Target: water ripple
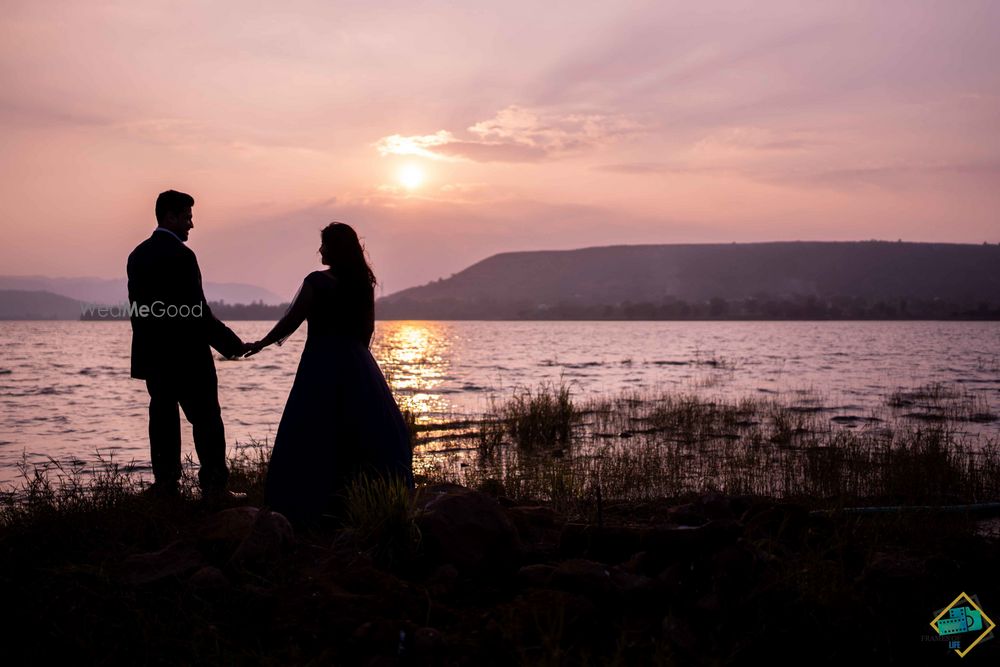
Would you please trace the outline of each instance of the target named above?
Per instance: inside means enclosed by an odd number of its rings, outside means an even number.
[[[983,414],[1000,414],[1000,324],[976,322],[839,322],[823,323],[771,322],[378,322],[371,350],[405,406],[421,420],[481,412],[487,398],[501,400],[516,388],[567,382],[576,397],[647,387],[724,397],[753,395],[790,396],[803,407],[832,406],[836,417],[865,418],[896,389],[917,387],[949,378],[985,403]],[[4,366],[0,368],[0,431],[5,437],[0,455],[0,482],[15,476],[21,450],[34,450],[28,457],[76,458],[91,461],[96,448],[118,443],[147,466],[149,397],[143,382],[129,379],[130,328],[127,322],[97,328],[74,322],[0,322]],[[273,434],[295,375],[306,333],[301,330],[283,348],[272,348],[239,363],[217,363],[220,399],[229,441]],[[272,322],[230,322],[241,339],[260,339],[271,328]],[[190,426],[180,413],[184,453],[193,453]],[[823,400],[806,402],[811,392]]]

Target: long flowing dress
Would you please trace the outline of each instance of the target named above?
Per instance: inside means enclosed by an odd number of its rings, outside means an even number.
[[[385,379],[368,347],[374,330],[374,294],[369,284],[353,285],[322,270],[307,275],[303,287],[310,295],[304,311],[309,333],[277,432],[267,476],[265,494],[270,507],[292,518],[311,518],[324,512],[358,472],[397,476],[412,488],[412,454],[409,431]]]

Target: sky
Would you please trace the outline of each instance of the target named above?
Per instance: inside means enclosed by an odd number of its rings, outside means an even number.
[[[1000,243],[1000,2],[974,0],[837,2],[800,0],[464,2],[293,0],[148,1],[3,0],[0,27],[0,274],[120,277],[129,251],[155,228],[153,205],[157,193],[173,187],[196,198],[190,242],[207,281],[253,283],[290,297],[305,275],[318,268],[319,229],[334,219],[354,225],[365,243],[384,294],[444,277],[497,252],[622,244],[874,239]]]

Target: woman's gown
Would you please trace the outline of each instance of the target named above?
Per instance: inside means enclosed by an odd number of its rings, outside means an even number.
[[[316,271],[305,278],[312,292],[306,312],[308,335],[293,384],[277,431],[266,481],[266,501],[275,510],[294,518],[314,517],[325,511],[358,472],[398,476],[412,489],[412,453],[408,429],[386,381],[368,348],[374,328],[374,295],[370,285],[351,286],[326,272]]]

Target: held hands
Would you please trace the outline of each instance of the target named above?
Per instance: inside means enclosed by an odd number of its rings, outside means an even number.
[[[251,343],[244,343],[244,349],[240,356],[247,358],[256,354],[262,350],[267,345],[261,340]]]
[[[226,360],[231,361],[243,358],[251,347],[252,344],[240,341],[240,345],[230,354],[221,357]]]
[[[228,360],[235,360],[248,357],[257,353],[268,345],[262,340],[251,343],[247,342],[241,342],[240,345],[231,356],[223,357]]]

